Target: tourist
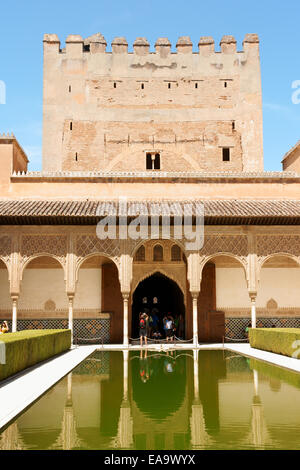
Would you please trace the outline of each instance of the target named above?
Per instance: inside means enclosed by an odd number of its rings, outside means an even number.
[[[248,324],[245,329],[245,337],[248,338],[249,338],[249,330],[251,327],[251,323],[248,323]]]
[[[155,331],[153,333],[153,339],[156,341],[158,341],[162,339],[162,335],[159,330]]]
[[[140,314],[139,327],[140,345],[143,346],[143,338],[146,346],[147,344],[147,333],[148,321],[148,317],[146,313],[142,313]]]
[[[0,328],[0,334],[3,334],[8,332],[9,330],[9,329],[7,321],[3,321]]]
[[[166,357],[164,361],[164,372],[168,374],[173,373],[174,371],[174,362],[173,353],[171,350],[171,358],[170,356],[168,350],[166,353]]]
[[[165,333],[166,331],[166,324],[167,320],[167,316],[166,314],[163,318],[163,327]]]
[[[171,315],[168,315],[167,320],[165,325],[166,327],[166,339],[168,343],[169,339],[171,341],[173,341],[174,329],[174,323],[173,319]]]
[[[140,354],[140,377],[142,382],[145,383],[149,380],[150,376],[148,360],[147,355],[147,350],[145,350],[144,358],[143,356],[143,352],[141,349]]]
[[[151,313],[152,323],[152,328],[153,334],[157,332],[158,328],[158,325],[159,319],[157,315],[157,309],[155,308],[153,308]]]

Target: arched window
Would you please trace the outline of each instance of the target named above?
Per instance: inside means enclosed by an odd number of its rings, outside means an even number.
[[[145,261],[145,248],[142,244],[142,246],[140,246],[135,255],[135,261]]]
[[[179,246],[177,245],[173,245],[171,249],[171,260],[174,261],[181,261],[181,250]]]
[[[155,245],[153,251],[153,260],[156,261],[163,261],[163,247],[160,245]]]
[[[149,170],[159,170],[161,167],[160,154],[158,153],[146,153],[146,169]]]

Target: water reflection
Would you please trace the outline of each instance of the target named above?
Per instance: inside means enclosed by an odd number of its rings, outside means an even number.
[[[299,448],[295,435],[300,431],[300,405],[296,406],[292,424],[287,395],[299,398],[300,378],[285,371],[281,378],[277,368],[233,354],[216,351],[143,351],[137,352],[97,352],[85,361],[44,396],[0,434],[0,449],[189,449],[254,448],[258,449],[273,448]]]

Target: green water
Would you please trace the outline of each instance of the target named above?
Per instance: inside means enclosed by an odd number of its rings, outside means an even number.
[[[300,449],[300,375],[228,352],[218,351],[201,351],[197,354],[191,351],[149,352],[141,357],[139,352],[105,352],[94,353],[42,397],[0,434],[0,449],[168,449]]]

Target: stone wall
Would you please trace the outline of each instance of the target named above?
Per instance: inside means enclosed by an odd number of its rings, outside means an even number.
[[[99,34],[83,40],[81,36],[71,35],[66,39],[66,48],[60,50],[60,41],[56,35],[44,35],[44,116],[43,139],[43,170],[146,170],[146,152],[160,152],[162,170],[215,170],[254,171],[263,169],[261,90],[258,35],[246,35],[241,52],[237,51],[235,38],[225,35],[220,43],[221,51],[216,51],[213,38],[200,38],[198,52],[193,52],[193,45],[188,37],[178,38],[177,53],[171,52],[171,45],[165,37],[157,40],[154,53],[150,51],[149,44],[144,38],[138,38],[133,45],[134,53],[128,52],[128,45],[125,38],[116,38],[112,43],[112,52],[106,52],[106,40]],[[222,147],[231,149],[230,162],[222,160]]]

